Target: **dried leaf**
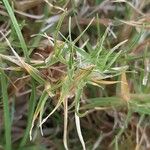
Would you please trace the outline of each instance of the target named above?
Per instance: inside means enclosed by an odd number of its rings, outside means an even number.
[[[127,81],[126,74],[124,71],[121,75],[121,98],[122,96],[123,100],[128,101],[130,100],[130,93],[129,86]]]

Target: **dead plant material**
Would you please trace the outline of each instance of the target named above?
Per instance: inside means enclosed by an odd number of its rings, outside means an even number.
[[[129,88],[130,90],[126,76],[126,74],[124,71],[121,76],[121,96],[123,99],[124,100],[128,102],[130,99],[130,91]]]
[[[42,2],[43,4],[43,0],[25,0],[21,1],[23,0],[17,1],[19,0],[15,1],[17,0],[13,0],[14,2],[14,4],[17,10],[19,10],[23,12],[27,11],[27,10],[37,6],[41,4]]]

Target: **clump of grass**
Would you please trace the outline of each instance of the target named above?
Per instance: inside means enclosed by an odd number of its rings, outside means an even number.
[[[135,148],[148,147],[148,143],[146,131],[148,127],[143,125],[146,120],[146,114],[148,119],[150,114],[149,107],[149,54],[148,50],[149,46],[149,35],[148,31],[149,27],[146,11],[146,2],[136,4],[125,1],[117,1],[113,2],[100,0],[79,2],[75,1],[59,1],[52,4],[47,1],[40,2],[41,6],[39,7],[36,1],[31,3],[24,1],[25,9],[22,8],[22,3],[15,1],[13,9],[8,0],[3,0],[3,4],[0,3],[2,9],[2,14],[8,13],[2,20],[2,24],[1,28],[5,28],[5,19],[12,21],[12,27],[8,23],[9,32],[2,30],[0,43],[5,42],[2,46],[3,50],[0,54],[1,64],[0,68],[1,72],[1,96],[4,115],[4,122],[5,140],[0,141],[1,146],[9,150],[14,148],[19,149],[33,149],[40,145],[41,149],[49,148],[58,149],[62,149],[62,140],[65,149],[99,149],[104,147],[109,149],[113,148],[118,149],[129,149],[128,144]],[[21,28],[19,23],[24,19],[25,23]],[[18,104],[22,102],[25,109]],[[14,11],[21,15],[15,16]],[[37,19],[34,24],[32,19]],[[23,122],[22,127],[18,122]],[[99,12],[103,12],[103,18]],[[61,6],[65,6],[62,10]],[[105,130],[106,126],[109,130]],[[16,133],[17,129],[20,133]],[[24,131],[23,127],[27,128]]]

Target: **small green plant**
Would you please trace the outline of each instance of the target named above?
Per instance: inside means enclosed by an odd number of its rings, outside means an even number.
[[[148,123],[146,116],[150,116],[149,89],[149,35],[148,31],[149,27],[145,16],[146,6],[147,2],[143,2],[142,9],[138,10],[137,6],[133,3],[125,1],[118,1],[110,2],[99,0],[90,2],[88,1],[81,2],[75,1],[56,1],[52,4],[48,1],[39,1],[40,6],[35,2],[24,1],[24,7],[23,9],[21,1],[14,1],[13,5],[7,0],[3,0],[0,6],[5,9],[0,11],[0,15],[3,14],[2,22],[4,22],[0,30],[0,61],[1,105],[0,112],[3,111],[3,121],[2,125],[4,133],[0,131],[1,137],[5,137],[0,140],[0,146],[4,149],[8,150],[15,149],[39,149],[43,150],[51,148],[54,149],[99,149],[107,146],[108,149],[127,149],[125,142],[137,149],[144,145],[146,147],[147,142],[145,129],[144,122]],[[7,19],[8,22],[7,31],[3,30]],[[104,12],[103,18],[98,10]],[[20,27],[20,22],[24,22],[24,26]],[[13,38],[14,34],[17,38],[18,42]],[[121,10],[127,10],[126,15]],[[134,17],[136,16],[142,17],[142,19]],[[106,137],[106,143],[102,142]],[[36,20],[33,25],[34,18]]]

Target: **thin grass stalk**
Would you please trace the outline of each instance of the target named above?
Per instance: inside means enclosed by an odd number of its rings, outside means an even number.
[[[3,71],[1,69],[0,72],[0,77],[1,83],[2,99],[3,103],[4,117],[4,122],[5,136],[5,140],[6,144],[5,149],[7,150],[11,150],[11,121],[10,117],[9,104],[8,100],[7,85],[7,80]]]
[[[29,137],[29,135],[30,129],[32,125],[32,121],[34,113],[34,111],[36,103],[36,97],[35,99],[36,94],[36,90],[34,81],[32,79],[32,90],[29,102],[28,118],[27,125],[23,138],[20,144],[20,147],[22,147],[26,144]]]

